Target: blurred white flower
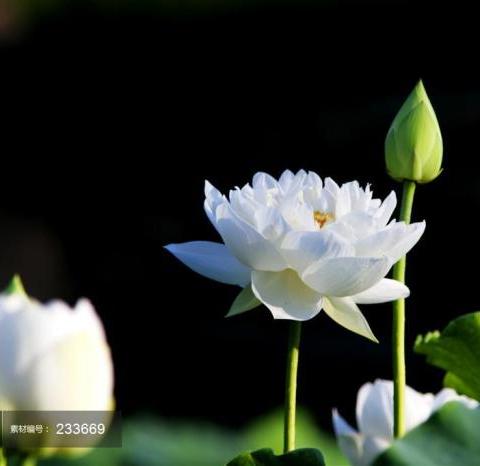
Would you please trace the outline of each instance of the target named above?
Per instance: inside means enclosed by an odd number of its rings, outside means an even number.
[[[205,211],[225,244],[201,241],[167,245],[167,249],[191,269],[211,279],[244,287],[244,291],[235,303],[230,315],[251,309],[260,302],[266,305],[276,319],[308,320],[323,310],[335,321],[348,329],[374,340],[374,335],[357,305],[390,301],[409,295],[408,289],[399,282],[384,278],[393,264],[411,249],[420,238],[425,228],[425,222],[408,225],[389,220],[397,203],[394,191],[383,202],[373,198],[369,185],[364,189],[355,181],[338,186],[330,177],[323,182],[317,174],[301,170],[295,175],[287,169],[278,180],[265,173],[256,173],[251,184],[230,191],[228,199],[207,181],[205,185]]]
[[[388,448],[393,440],[393,381],[376,380],[374,384],[368,383],[362,386],[358,392],[356,410],[356,415],[359,432],[355,430],[338,414],[337,410],[333,410],[333,424],[338,443],[341,449],[353,466],[368,466],[372,464],[378,455]],[[454,390],[446,388],[442,390],[435,396],[429,393],[422,394],[407,386],[406,391],[406,427],[407,431],[411,430],[424,422],[437,410],[449,401],[458,401],[471,408],[476,408],[479,404],[474,400],[457,394]]]
[[[113,367],[110,352],[101,323],[89,300],[80,300],[73,310],[61,301],[54,301],[43,305],[22,294],[0,294],[0,409],[51,411],[107,411],[113,409]]]

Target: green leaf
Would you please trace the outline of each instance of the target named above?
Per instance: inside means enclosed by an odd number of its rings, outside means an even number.
[[[326,466],[321,452],[315,449],[299,449],[277,457],[271,449],[262,449],[255,452],[242,454],[227,464],[227,466]]]
[[[447,371],[444,381],[444,385],[470,397],[480,400],[480,311],[462,316],[450,322],[442,332],[433,332],[426,335],[417,337],[415,348],[416,352],[427,356],[427,361],[431,364]]]
[[[279,410],[260,417],[241,430],[230,430],[204,422],[161,419],[146,415],[125,419],[123,425],[123,445],[121,449],[95,448],[85,456],[69,460],[62,457],[53,457],[41,460],[38,466],[77,466],[221,466],[242,451],[255,451],[269,444],[277,453],[282,451],[283,421],[283,411]],[[297,414],[296,442],[299,448],[308,447],[320,448],[328,465],[341,466],[348,466],[348,462],[342,456],[332,436],[318,428],[313,418],[304,409],[299,408]]]
[[[241,291],[232,304],[230,309],[226,316],[229,317],[254,309],[262,304],[256,297],[253,292],[250,283]]]
[[[480,409],[470,409],[457,402],[452,402],[447,404],[426,422],[410,432],[404,437],[396,442],[374,462],[374,466],[478,466],[480,455]]]
[[[11,280],[6,288],[3,292],[4,294],[11,295],[16,294],[27,297],[22,281],[19,275],[14,275],[14,276]]]
[[[320,449],[325,459],[326,464],[337,466],[348,466],[349,463],[340,450],[334,437],[318,428],[314,418],[308,410],[298,407],[297,411],[296,428],[296,444],[298,448],[302,448],[311,447]],[[254,420],[247,426],[242,436],[242,441],[243,449],[250,451],[260,449],[266,444],[276,452],[281,452],[283,448],[283,431],[284,427],[283,422],[284,410],[278,410]]]

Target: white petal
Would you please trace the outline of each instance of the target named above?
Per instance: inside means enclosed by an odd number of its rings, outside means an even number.
[[[389,440],[393,439],[393,381],[376,380],[374,384],[370,383],[364,384],[358,392],[356,409],[357,423],[361,433],[367,436],[377,437]]]
[[[250,281],[251,270],[237,260],[223,244],[205,241],[195,241],[179,244],[169,244],[165,248],[192,270],[206,277],[223,283],[243,286],[247,285]]]
[[[302,272],[312,264],[318,262],[319,259],[351,255],[353,254],[353,247],[338,235],[332,232],[327,230],[313,232],[297,231],[291,232],[286,235],[281,245],[282,253],[287,260],[290,266],[298,272]]]
[[[258,209],[263,206],[259,203],[248,194],[246,194],[245,189],[239,190],[238,188],[230,191],[229,198],[231,207],[240,218],[251,224],[255,224],[255,214]]]
[[[298,196],[292,196],[284,199],[279,207],[279,211],[292,230],[297,231],[319,231],[314,219],[314,213],[311,206],[307,202],[303,202],[302,198]]]
[[[322,296],[306,286],[301,280],[297,273],[290,269],[279,272],[268,272],[254,271],[252,274],[252,289],[257,298],[267,306],[273,315],[275,319],[285,319],[302,321],[310,319],[320,312],[322,305]]]
[[[280,188],[277,182],[274,178],[269,175],[265,173],[259,172],[254,175],[252,184],[253,188],[253,195],[255,199],[262,204],[266,206],[270,206],[276,205],[277,201],[277,197],[280,192]]]
[[[335,199],[340,189],[340,188],[336,182],[328,176],[325,180],[325,184],[324,189],[331,194]]]
[[[405,395],[405,403],[406,405],[405,410],[406,430],[409,431],[413,429],[427,420],[431,414],[434,402],[434,397],[431,393],[424,394],[420,393],[408,386],[407,385]]]
[[[320,193],[318,198],[314,201],[312,206],[314,210],[318,210],[322,212],[327,212],[332,213],[336,215],[336,207],[340,192],[339,186],[330,178],[326,178],[324,182],[324,186]]]
[[[205,180],[204,192],[206,197],[204,204],[204,208],[211,223],[216,227],[216,218],[215,213],[218,206],[219,205],[224,202],[224,198],[220,192],[207,180]]]
[[[300,189],[304,186],[307,176],[308,176],[305,170],[301,169],[295,174],[294,179],[292,185],[290,188],[291,191],[295,191]]]
[[[254,189],[270,189],[278,187],[277,180],[276,180],[270,175],[266,173],[262,172],[257,172],[254,176],[252,181],[252,185]]]
[[[323,183],[321,179],[318,174],[312,171],[309,171],[307,177],[308,186],[314,188],[315,190],[319,190],[323,188]]]
[[[368,436],[372,436],[389,440],[393,438],[393,381],[376,380],[374,384],[366,384],[360,389],[357,400],[357,421],[361,432]],[[406,409],[405,413],[406,421],[406,430],[409,431],[426,421],[431,414],[434,403],[434,398],[432,394],[422,394],[407,386],[405,395]]]
[[[375,233],[378,229],[375,219],[372,216],[365,212],[359,211],[352,211],[342,217],[335,223],[330,226],[337,228],[350,229],[351,233],[349,236],[357,240],[370,236]]]
[[[385,439],[377,437],[365,437],[363,444],[363,458],[362,456],[363,466],[369,466],[373,464],[375,459],[382,453],[390,447],[391,442]]]
[[[294,174],[288,170],[281,175],[279,182],[279,186],[283,195],[287,197],[296,196],[303,191],[306,186],[307,178],[307,174],[304,170],[300,170],[295,174]]]
[[[345,435],[354,435],[359,433],[349,425],[340,415],[337,409],[333,409],[332,414],[332,419],[334,431],[336,436]]]
[[[0,297],[0,393],[15,410],[107,410],[112,399],[113,377],[112,361],[101,322],[89,301],[81,299],[73,310],[61,301],[53,301],[44,305],[18,296]]]
[[[452,401],[457,401],[465,405],[465,406],[473,409],[478,407],[479,403],[475,400],[463,395],[459,395],[456,391],[450,388],[444,388],[436,395],[432,407],[432,411],[435,411],[439,409],[445,404]]]
[[[278,182],[281,188],[284,192],[288,191],[295,177],[295,176],[292,171],[288,169],[284,171],[280,177]]]
[[[75,410],[104,411],[110,409],[113,395],[113,367],[109,348],[90,334],[79,332],[58,343],[54,348],[38,356],[18,380],[17,392],[15,397],[18,410],[38,410],[42,411],[59,410]]]
[[[358,256],[363,256],[376,257],[385,255],[388,256],[392,264],[396,263],[403,256],[416,244],[422,235],[425,229],[425,222],[420,222],[407,225],[402,222],[394,223],[374,234],[362,239],[355,244],[356,251]]]
[[[333,425],[338,444],[342,452],[348,459],[352,466],[366,466],[363,461],[363,436],[357,432],[338,414],[337,410],[333,410],[332,417]]]
[[[362,189],[357,181],[353,181],[342,185],[340,191],[346,195],[345,197],[349,199],[350,208],[354,211],[366,211],[370,203],[372,197],[372,193],[367,185],[367,190]]]
[[[396,193],[392,190],[390,193],[380,206],[375,214],[375,216],[378,222],[379,226],[385,226],[388,222],[394,211],[397,203]]]
[[[351,298],[343,298],[325,297],[323,306],[326,313],[336,322],[346,328],[375,342],[379,342],[378,341],[370,328],[368,323],[356,304],[355,304]]]
[[[0,372],[7,382],[10,378],[5,371],[12,370],[12,378],[14,373],[20,373],[36,359],[40,353],[45,352],[62,340],[67,338],[72,334],[78,331],[88,331],[94,337],[98,339],[106,339],[101,322],[89,301],[80,299],[74,310],[59,300],[51,301],[44,305],[34,300],[18,295],[0,297]],[[29,344],[23,344],[28,340]]]
[[[368,210],[370,213],[374,215],[381,206],[382,203],[380,199],[378,199],[374,198],[370,200]]]
[[[390,261],[386,258],[339,257],[323,260],[308,267],[302,275],[302,279],[309,286],[323,295],[340,297],[347,296],[352,296],[370,288],[383,278],[390,268]]]
[[[217,228],[229,250],[243,263],[253,269],[259,270],[278,271],[286,268],[286,263],[275,245],[264,237],[250,225],[239,218],[231,209],[227,202],[218,206],[216,213]]]
[[[425,221],[423,221],[407,225],[406,233],[403,239],[396,244],[389,250],[384,253],[390,258],[393,264],[408,253],[419,240],[423,234],[425,230],[426,225]]]
[[[403,283],[390,279],[383,279],[370,288],[358,294],[352,296],[352,299],[358,304],[368,304],[381,303],[395,300],[408,297],[410,293],[409,289]]]
[[[357,432],[349,426],[347,422],[334,410],[332,415],[335,434],[340,448],[344,454],[349,460],[352,466],[371,466],[376,458],[378,456],[390,446],[390,442],[385,439],[377,437],[370,437]]]
[[[350,192],[344,183],[341,188],[336,199],[335,211],[334,213],[336,218],[339,219],[344,216],[351,212],[352,208],[352,202],[350,196]]]
[[[284,235],[289,228],[283,217],[277,209],[261,206],[255,212],[255,218],[256,230],[266,239],[270,241],[275,241]]]

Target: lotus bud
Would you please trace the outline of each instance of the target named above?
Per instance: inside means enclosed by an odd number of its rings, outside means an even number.
[[[422,82],[419,81],[397,114],[387,134],[385,142],[385,155],[388,174],[397,181],[409,180],[421,183],[427,183],[435,179],[441,172],[443,145],[441,131],[433,108],[428,97]]]
[[[19,278],[15,277],[5,291],[0,294],[0,410],[16,412],[21,411],[98,411],[105,412],[105,425],[108,425],[113,404],[113,366],[110,351],[102,324],[91,303],[85,299],[80,300],[73,308],[61,301],[55,300],[43,304],[28,296],[24,291]],[[72,453],[79,453],[87,450],[79,448],[72,448]],[[69,453],[67,448],[59,448],[58,453]]]
[[[389,448],[394,439],[393,412],[393,381],[376,380],[374,384],[368,383],[362,386],[358,393],[356,410],[358,430],[350,426],[340,415],[337,410],[333,410],[333,424],[336,437],[340,448],[353,466],[370,466],[374,464],[377,457],[384,451]],[[406,386],[406,428],[408,432],[426,421],[435,412],[450,401],[456,401],[471,409],[478,409],[478,402],[465,396],[458,395],[453,389],[445,388],[435,395],[430,393],[424,394]]]

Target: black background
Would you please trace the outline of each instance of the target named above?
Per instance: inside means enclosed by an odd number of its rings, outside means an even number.
[[[96,9],[93,3],[69,2],[52,14],[39,17],[17,37],[5,39],[1,46],[0,215],[0,277],[5,284],[14,272],[20,272],[30,293],[43,300],[58,296],[73,304],[80,295],[90,297],[104,321],[115,359],[117,404],[127,413],[149,410],[168,417],[206,418],[233,427],[282,404],[286,323],[273,321],[266,308],[231,319],[222,318],[239,289],[211,282],[189,271],[162,248],[165,244],[199,239],[218,240],[203,211],[203,183],[206,178],[223,191],[245,183],[258,170],[278,175],[285,169],[309,169],[339,181],[372,182],[375,195],[382,198],[399,186],[384,174],[383,141],[391,120],[419,77],[423,78],[441,125],[445,146],[444,172],[437,182],[418,188],[413,219],[427,219],[427,232],[408,260],[408,282],[413,294],[408,301],[407,348],[411,348],[417,334],[443,327],[452,317],[478,309],[478,274],[469,269],[480,257],[477,222],[480,203],[477,162],[479,156],[480,88],[477,71],[475,16],[465,9],[409,2],[284,2],[195,9],[107,7]],[[376,345],[342,329],[322,314],[304,326],[299,399],[327,427],[331,408],[335,406],[352,418],[356,392],[361,384],[379,377],[390,378],[390,305],[363,306],[364,312],[381,343]],[[419,390],[438,391],[442,375],[410,351],[408,381]]]

